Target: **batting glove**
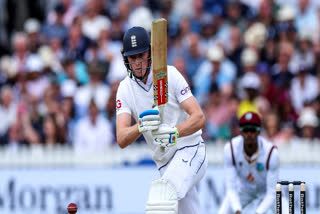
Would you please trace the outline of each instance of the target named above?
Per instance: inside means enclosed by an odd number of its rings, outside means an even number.
[[[176,127],[170,127],[160,126],[158,130],[152,131],[153,139],[154,143],[163,147],[168,147],[175,146],[177,141],[178,136],[179,138],[179,133]]]
[[[143,133],[147,131],[150,131],[158,129],[160,124],[160,117],[158,107],[156,107],[151,110],[147,110],[143,112],[139,115],[138,128],[140,133]]]

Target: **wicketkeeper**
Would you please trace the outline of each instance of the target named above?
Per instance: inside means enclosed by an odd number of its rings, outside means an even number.
[[[273,213],[275,210],[275,189],[278,178],[279,168],[279,154],[275,145],[264,138],[260,136],[261,124],[261,119],[258,113],[252,112],[247,112],[240,118],[239,123],[241,134],[238,136],[231,139],[230,142],[225,145],[224,152],[224,164],[226,187],[226,193],[225,198],[219,211],[219,214],[258,214]]]

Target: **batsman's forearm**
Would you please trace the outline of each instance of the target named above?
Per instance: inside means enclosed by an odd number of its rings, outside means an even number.
[[[179,134],[179,137],[187,136],[192,134],[199,130],[205,126],[205,117],[203,113],[202,112],[198,112],[200,113],[190,115],[190,117],[182,123],[176,126],[178,130]]]
[[[138,125],[136,123],[135,125],[125,128],[124,128],[119,132],[117,132],[117,141],[120,147],[123,148],[124,148],[133,143],[140,135],[141,134],[138,129]]]

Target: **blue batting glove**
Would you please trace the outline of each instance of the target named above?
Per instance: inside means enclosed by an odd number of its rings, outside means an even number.
[[[143,133],[147,131],[150,131],[158,129],[160,124],[160,117],[158,107],[156,107],[151,110],[147,110],[143,112],[139,115],[138,128],[140,133]]]

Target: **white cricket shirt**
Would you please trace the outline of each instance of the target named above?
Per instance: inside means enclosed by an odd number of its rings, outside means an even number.
[[[264,196],[262,201],[258,207],[255,213],[264,213],[274,203],[275,189],[278,177],[279,159],[279,153],[275,146],[264,138],[258,135],[258,152],[251,157],[251,160],[257,159],[251,163],[246,159],[246,155],[244,151],[243,140],[243,136],[237,136],[224,146],[224,164],[226,181],[227,193],[232,202],[231,206],[234,211],[242,209],[245,203],[247,203],[261,196]]]
[[[137,122],[139,114],[147,110],[152,109],[154,102],[153,96],[152,71],[149,74],[146,84],[138,80],[132,79],[127,76],[124,80],[122,80],[118,88],[116,101],[117,103],[117,115],[124,113],[129,113]],[[185,121],[189,116],[184,110],[180,104],[185,100],[193,96],[189,86],[184,78],[178,70],[173,66],[167,66],[168,74],[168,103],[166,103],[163,114],[162,122],[168,126],[173,127]],[[176,150],[188,146],[197,144],[202,141],[203,141],[201,137],[202,131],[198,129],[198,131],[188,136],[178,138],[176,146],[175,146],[161,150],[159,146],[153,144],[153,142],[151,131],[146,132],[143,134],[149,146],[154,152],[153,159],[156,163],[158,167],[160,167],[167,163],[173,156]]]

